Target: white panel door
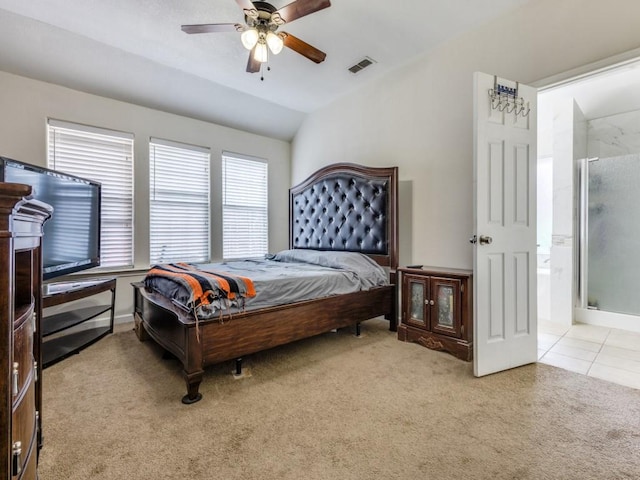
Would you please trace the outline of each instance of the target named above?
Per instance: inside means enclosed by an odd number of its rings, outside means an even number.
[[[481,376],[537,361],[536,222],[536,89],[482,73],[474,73],[474,192],[475,196],[474,275],[474,375]],[[508,93],[497,97],[490,96],[499,91]],[[508,95],[516,90],[518,96]]]

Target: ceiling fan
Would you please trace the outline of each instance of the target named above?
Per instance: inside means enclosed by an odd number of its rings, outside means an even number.
[[[235,0],[243,10],[245,17],[245,25],[238,23],[226,23],[187,25],[182,25],[181,30],[189,34],[227,32],[233,31],[242,32],[241,39],[244,47],[250,51],[246,72],[253,73],[260,71],[262,63],[268,61],[268,51],[276,55],[286,46],[316,63],[321,63],[326,57],[325,53],[292,35],[284,31],[277,32],[278,28],[297,19],[328,7],[331,5],[330,0],[297,0],[279,9],[264,1]]]

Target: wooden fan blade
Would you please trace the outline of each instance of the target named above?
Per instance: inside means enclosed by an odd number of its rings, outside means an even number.
[[[246,71],[249,73],[254,73],[259,72],[261,67],[261,63],[256,60],[255,61],[254,55],[256,46],[250,51]]]
[[[320,63],[325,60],[326,54],[316,48],[294,36],[285,32],[281,32],[283,35],[284,45],[289,48],[306,57],[316,63]]]
[[[180,26],[183,32],[190,34],[207,33],[228,32],[241,31],[245,28],[243,25],[235,23],[236,24],[228,23],[220,23],[218,24],[185,25]]]
[[[249,17],[254,19],[254,20],[258,18],[258,11],[252,1],[248,0],[236,0],[237,4],[241,7],[245,16]]]
[[[236,2],[240,7],[243,11],[246,10],[255,10],[255,7],[251,0],[236,0]]]
[[[330,0],[297,0],[281,8],[272,14],[272,17],[280,17],[285,23],[289,23],[297,19],[323,9],[328,7],[331,5]]]

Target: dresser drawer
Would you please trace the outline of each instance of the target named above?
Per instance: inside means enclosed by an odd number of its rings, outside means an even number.
[[[34,442],[29,449],[29,446],[25,447],[23,446],[23,452],[25,452],[25,448],[29,451],[22,456],[23,462],[23,467],[20,475],[14,478],[17,480],[37,480],[37,456],[35,444]]]
[[[26,387],[25,394],[18,400],[21,400],[13,405],[12,420],[12,427],[11,446],[20,441],[22,450],[21,460],[24,466],[28,453],[36,443],[36,432],[35,387],[33,380]]]
[[[20,323],[14,331],[14,341],[12,371],[12,382],[17,373],[17,395],[13,397],[14,401],[23,395],[25,387],[34,375],[33,340],[33,323],[31,320],[31,315],[29,315],[27,320]]]

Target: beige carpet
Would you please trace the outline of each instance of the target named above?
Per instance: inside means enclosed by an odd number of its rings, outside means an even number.
[[[201,388],[204,400],[188,407],[179,401],[186,390],[176,360],[163,360],[161,350],[152,342],[140,343],[131,331],[110,336],[80,353],[44,371],[44,447],[40,456],[39,480],[108,479],[296,479],[636,479],[640,478],[640,391],[544,365],[532,365],[479,379],[472,377],[472,366],[444,353],[397,341],[383,320],[364,322],[362,339],[347,332],[331,333],[246,358],[251,375],[237,381],[232,378],[233,361],[207,369]]]

